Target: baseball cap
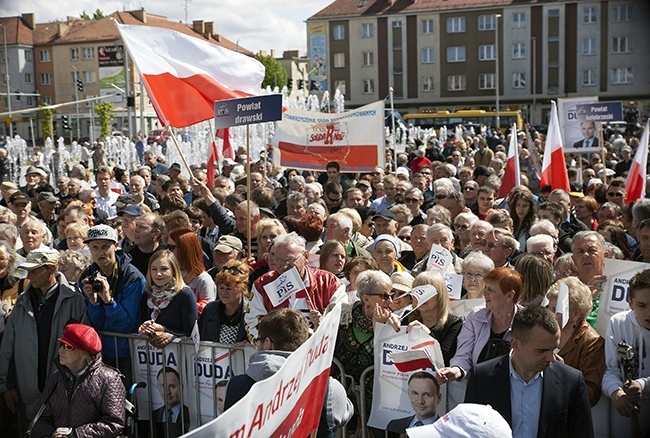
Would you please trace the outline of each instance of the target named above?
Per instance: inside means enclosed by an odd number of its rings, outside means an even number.
[[[38,202],[44,201],[51,202],[57,202],[58,198],[51,193],[52,192],[41,192],[38,196]]]
[[[35,166],[29,166],[26,170],[25,175],[36,174],[37,174],[41,176],[47,176],[46,172],[39,168]]]
[[[169,167],[169,171],[176,171],[181,172],[181,167],[179,163],[174,163]]]
[[[224,235],[219,238],[217,243],[215,246],[214,251],[218,251],[222,253],[229,253],[235,249],[241,253],[243,252],[243,245],[240,239],[234,236],[228,235]]]
[[[9,199],[9,203],[11,204],[22,203],[28,203],[31,201],[25,193],[21,191],[17,191],[12,194]]]
[[[130,194],[121,194],[113,205],[116,207],[120,208],[133,204],[134,202],[133,196]]]
[[[375,215],[372,219],[374,220],[377,218],[381,218],[387,220],[395,220],[396,222],[396,217],[392,211],[390,209],[386,208],[380,212]]]
[[[76,323],[72,323],[67,325],[64,329],[62,335],[58,340],[58,341],[75,349],[87,351],[93,355],[98,354],[102,349],[102,343],[100,337],[94,329],[88,325]]]
[[[623,151],[632,152],[632,148],[630,146],[626,145],[627,146],[623,146],[621,150]]]
[[[86,243],[97,240],[107,240],[116,243],[118,242],[117,234],[113,228],[107,225],[97,225],[90,228],[87,234],[87,239],[83,242]]]
[[[362,179],[358,181],[356,185],[357,188],[361,185],[365,186],[369,188],[371,188],[371,185],[369,181],[364,179]]]
[[[133,205],[130,205],[126,208],[125,209],[118,212],[117,213],[118,216],[127,215],[137,217],[141,216],[145,213],[139,205],[131,204]]]
[[[414,279],[411,275],[406,272],[394,272],[390,277],[393,285],[392,288],[401,292],[408,292],[411,290]]]
[[[430,425],[410,429],[406,430],[409,437],[451,438],[512,438],[512,432],[510,426],[500,413],[488,405],[465,403],[459,405]]]
[[[593,178],[588,181],[587,188],[588,188],[593,185],[598,184],[603,184],[603,181],[599,178]]]
[[[0,191],[6,192],[7,191],[11,190],[15,190],[18,188],[17,187],[14,183],[6,181],[0,184]]]
[[[20,266],[21,269],[28,270],[32,270],[40,267],[46,265],[57,265],[59,258],[59,251],[46,247],[42,248],[34,249],[28,253],[24,262]]]
[[[409,171],[405,167],[401,167],[401,166],[397,168],[395,172],[396,175],[404,175],[408,177],[409,175]]]

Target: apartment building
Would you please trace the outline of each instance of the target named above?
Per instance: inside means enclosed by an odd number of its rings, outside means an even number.
[[[646,110],[650,107],[650,50],[645,43],[650,37],[650,4],[643,0],[346,0],[337,0],[307,20],[308,51],[311,65],[319,67],[312,77],[319,82],[321,91],[338,88],[345,93],[346,104],[355,107],[388,97],[391,86],[396,108],[403,112],[495,108],[498,87],[499,109],[521,109],[533,120],[543,124],[551,100],[564,97],[599,96],[601,100],[619,100]]]

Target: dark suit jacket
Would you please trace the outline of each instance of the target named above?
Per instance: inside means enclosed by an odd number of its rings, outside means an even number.
[[[153,411],[152,415],[157,438],[158,437],[167,438],[176,438],[188,432],[190,428],[190,417],[189,408],[183,404],[182,411],[182,416],[184,419],[184,431],[183,428],[183,424],[181,420],[181,415],[178,416],[176,423],[169,422],[167,427],[165,422],[163,422],[163,412],[165,408],[164,406]],[[168,429],[169,435],[165,435]]]
[[[559,362],[554,362],[544,371],[541,409],[538,430],[538,438],[546,437],[551,438],[565,437],[570,438],[594,437],[590,405],[586,386],[583,376],[579,371]],[[488,404],[500,413],[512,427],[511,403],[510,398],[509,356],[506,355],[477,365],[470,374],[465,397],[465,403]]]
[[[583,145],[585,139],[583,139],[579,141],[574,143],[573,146],[574,149],[585,147]],[[593,148],[599,147],[599,139],[598,137],[594,137],[590,147],[595,147]]]
[[[406,434],[406,429],[410,424],[414,417],[414,415],[406,417],[391,420],[388,424],[386,430],[389,432],[393,432],[394,434],[390,434],[388,435],[392,437],[396,436],[395,434]]]

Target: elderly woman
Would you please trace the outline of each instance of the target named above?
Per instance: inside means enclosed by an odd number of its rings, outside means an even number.
[[[598,204],[595,198],[590,196],[586,196],[576,201],[574,208],[574,214],[576,218],[587,226],[589,230],[596,231],[599,225],[598,221],[596,218],[596,213],[598,210]]]
[[[235,344],[246,340],[246,333],[244,320],[245,302],[244,296],[248,293],[248,277],[250,269],[247,263],[241,260],[229,260],[216,276],[215,281],[217,285],[218,299],[208,304],[205,308],[199,320],[199,331],[201,340],[217,342],[227,344]]]
[[[379,267],[374,259],[369,258],[362,256],[355,257],[347,263],[344,269],[344,282],[347,282],[346,290],[350,304],[360,300],[356,291],[356,282],[358,275],[362,272],[370,270],[378,271]]]
[[[395,272],[407,272],[406,268],[401,263],[397,261],[398,257],[398,251],[399,245],[395,237],[387,234],[382,234],[377,237],[371,248],[373,257],[378,264],[381,271],[389,275]]]
[[[29,436],[58,438],[69,437],[119,437],[125,427],[125,389],[118,371],[103,364],[100,353],[102,348],[101,339],[92,327],[82,324],[71,323],[65,327],[59,341],[59,355],[55,362],[57,370],[48,378],[43,392],[36,406],[42,411]],[[38,416],[35,411],[32,416]]]
[[[470,231],[473,224],[478,221],[478,217],[472,213],[468,212],[462,212],[457,215],[453,222],[453,227],[456,237],[455,241],[456,249],[456,253],[463,259],[471,250],[470,244],[471,240]]]
[[[561,256],[555,260],[554,265],[554,277],[556,281],[572,276],[577,276],[578,272],[574,260],[573,262],[572,254],[568,253]]]
[[[328,271],[339,277],[343,277],[343,270],[347,261],[346,249],[340,241],[336,240],[332,240],[323,244],[320,248],[319,265],[320,269]]]
[[[486,302],[485,307],[475,307],[467,316],[458,338],[458,347],[456,353],[450,362],[450,366],[439,370],[438,377],[440,383],[446,383],[464,378],[476,364],[507,354],[510,350],[511,326],[515,314],[521,307],[517,305],[522,286],[521,276],[511,268],[496,268],[484,277],[485,286],[483,292]]]
[[[147,297],[146,306],[143,306],[143,313],[142,318],[144,322],[138,329],[139,334],[147,336],[152,345],[157,348],[162,348],[178,337],[189,337],[198,318],[198,313],[195,293],[184,283],[180,265],[173,253],[168,250],[161,250],[153,254],[149,262],[146,287]]]
[[[5,322],[8,317],[20,294],[26,289],[29,284],[29,280],[20,278],[14,274],[14,264],[16,259],[16,255],[12,246],[7,242],[0,240],[0,292],[1,296],[0,303],[0,340],[5,326]]]
[[[70,250],[61,251],[58,263],[58,269],[65,277],[70,284],[73,284],[78,287],[78,282],[82,273],[91,265],[91,260],[80,252],[68,249]]]
[[[522,280],[522,289],[519,302],[524,307],[531,305],[540,305],[553,281],[553,271],[550,263],[546,260],[535,256],[531,254],[524,254],[518,259],[515,267],[521,276]]]
[[[569,291],[569,321],[561,331],[559,354],[566,364],[582,372],[586,383],[591,407],[595,406],[600,398],[601,394],[601,384],[605,369],[604,339],[585,320],[592,308],[591,290],[576,277],[567,277],[553,284],[549,290],[547,296],[551,310],[557,313],[557,300],[560,284],[565,284]]]
[[[408,316],[406,322],[418,321],[430,330],[430,335],[438,341],[443,355],[445,366],[449,366],[451,358],[456,354],[457,344],[457,339],[462,327],[462,319],[449,312],[449,297],[447,287],[443,278],[439,273],[431,271],[426,271],[418,274],[413,283],[413,287],[417,287],[427,285],[431,285],[436,289],[437,293],[434,297],[421,304],[415,312]]]
[[[488,273],[494,269],[494,262],[486,255],[478,251],[472,251],[465,257],[462,270],[463,280],[462,284],[465,291],[463,298],[468,299],[483,299],[484,278]]]

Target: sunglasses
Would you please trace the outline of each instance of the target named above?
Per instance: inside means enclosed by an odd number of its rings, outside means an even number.
[[[623,197],[623,193],[617,192],[615,193],[607,193],[608,196],[615,197]]]
[[[380,293],[382,294],[374,293],[370,293],[372,294],[367,294],[365,295],[372,296],[378,296],[382,298],[382,300],[392,300],[392,299],[394,295],[393,293]]]
[[[71,351],[75,349],[75,348],[69,345],[62,342],[59,342],[59,348],[61,348],[65,350],[66,351]]]
[[[417,198],[406,198],[404,199],[405,203],[417,203],[421,200]]]
[[[243,273],[238,267],[234,266],[230,267],[224,267],[219,271],[222,272],[227,272],[231,274],[232,275],[238,275]]]

